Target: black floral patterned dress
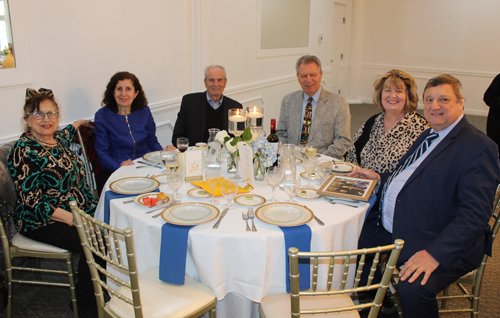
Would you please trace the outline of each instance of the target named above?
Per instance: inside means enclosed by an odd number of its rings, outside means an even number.
[[[48,147],[41,144],[29,134],[23,133],[11,150],[8,158],[9,168],[14,182],[17,195],[17,205],[14,216],[14,221],[19,232],[25,232],[34,230],[56,222],[50,219],[55,209],[60,208],[70,212],[69,202],[75,200],[80,208],[89,214],[93,215],[97,203],[86,184],[85,173],[82,162],[74,153],[69,150],[69,146],[76,132],[74,126],[70,125],[60,131],[56,131],[54,138],[59,142],[55,147]]]

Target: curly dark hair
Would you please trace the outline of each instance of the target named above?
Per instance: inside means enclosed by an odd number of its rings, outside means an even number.
[[[135,89],[138,93],[131,106],[131,112],[144,108],[148,105],[148,101],[146,97],[143,89],[137,77],[133,74],[129,72],[119,72],[113,75],[106,87],[101,104],[101,106],[106,107],[112,110],[116,113],[118,113],[118,109],[116,101],[114,95],[114,91],[119,81],[130,79],[131,80]]]
[[[59,106],[55,100],[56,99],[52,96],[40,93],[36,93],[31,97],[26,100],[23,108],[24,114],[23,118],[24,120],[24,126],[25,132],[30,133],[30,128],[27,123],[27,120],[30,115],[34,112],[36,112],[40,110],[40,104],[43,102],[47,100],[52,102],[60,114],[60,110]]]

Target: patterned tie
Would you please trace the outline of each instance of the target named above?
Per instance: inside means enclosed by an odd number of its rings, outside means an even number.
[[[300,145],[304,145],[307,143],[311,125],[312,111],[312,103],[311,105],[313,98],[309,96],[308,101],[308,102],[305,109],[300,140]]]
[[[421,144],[405,161],[399,168],[393,171],[393,172],[384,185],[380,198],[380,206],[379,208],[382,212],[382,203],[384,199],[386,191],[389,185],[395,177],[407,167],[417,160],[423,153],[425,153],[428,148],[435,139],[439,137],[438,133],[432,131]]]

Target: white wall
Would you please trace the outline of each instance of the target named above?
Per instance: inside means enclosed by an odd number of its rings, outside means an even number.
[[[500,72],[500,61],[499,57],[500,45],[498,12],[500,12],[500,1],[492,0],[471,1],[467,0],[421,0],[417,1],[387,0],[362,0],[357,3],[358,7],[358,53],[356,63],[357,71],[355,83],[357,88],[350,99],[365,102],[371,102],[372,83],[375,77],[393,68],[399,68],[408,72],[416,78],[420,96],[427,80],[437,74],[450,73],[462,81],[466,98],[466,113],[486,116],[488,108],[482,101],[483,94],[495,75]]]

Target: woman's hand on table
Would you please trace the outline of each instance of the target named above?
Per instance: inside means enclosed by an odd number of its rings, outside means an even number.
[[[163,148],[163,150],[176,150],[177,148],[176,147],[172,145],[168,145],[167,147]]]
[[[72,213],[67,211],[60,208],[57,208],[53,213],[51,217],[52,220],[63,223],[67,224],[69,226],[74,226],[74,219]]]
[[[370,179],[375,179],[380,181],[380,175],[377,173],[368,169],[363,168],[359,168],[348,174],[349,177],[365,178]]]
[[[128,159],[128,160],[124,161],[119,165],[121,166],[131,166],[135,164],[132,160]]]

